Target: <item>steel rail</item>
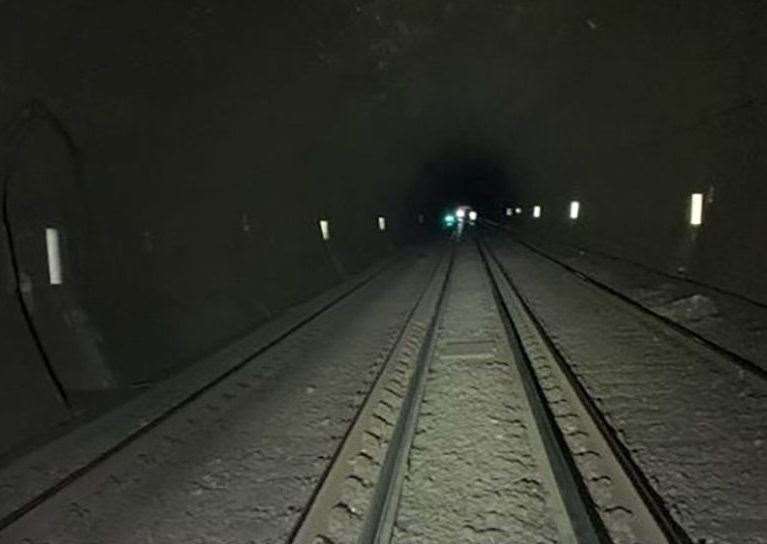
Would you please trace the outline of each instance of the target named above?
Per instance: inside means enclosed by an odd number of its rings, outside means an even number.
[[[54,483],[32,497],[0,518],[0,531],[8,527],[38,506],[62,491],[125,448],[157,427],[162,423],[251,362],[255,358],[263,354],[336,306],[390,269],[395,261],[391,259],[376,269],[364,276],[340,294],[299,320],[231,367],[203,385],[140,427],[130,432],[124,437],[86,463],[62,477]]]
[[[657,312],[638,302],[616,289],[590,275],[583,273],[572,266],[552,256],[526,241],[514,237],[514,241],[540,257],[549,261],[576,276],[582,281],[606,292],[644,314],[670,328],[687,340],[703,346],[760,378],[767,380],[767,370],[749,359],[709,339],[703,335]],[[484,224],[510,235],[503,225],[492,221],[484,220]],[[689,281],[679,278],[674,278],[680,281]]]
[[[441,267],[442,259],[440,259],[432,271],[423,289],[408,312],[403,324],[384,361],[378,370],[370,388],[367,392],[344,435],[326,467],[305,508],[291,532],[288,542],[294,543],[303,541],[314,536],[307,533],[305,527],[308,518],[317,504],[319,496],[325,485],[327,485],[333,469],[339,462],[350,437],[357,427],[363,423],[362,418],[375,392],[381,385],[382,380],[417,311],[427,294]]]
[[[524,388],[547,453],[548,459],[579,543],[590,543],[609,544],[611,540],[596,510],[594,503],[575,463],[569,448],[550,408],[542,388],[536,377],[531,361],[523,347],[520,335],[514,323],[512,316],[503,299],[498,281],[492,270],[485,249],[477,238],[474,239],[486,270],[497,306],[502,319],[517,367],[521,376]]]
[[[430,323],[417,359],[415,370],[409,385],[378,479],[371,505],[370,513],[367,517],[359,540],[360,544],[389,544],[397,516],[403,481],[407,468],[406,463],[415,432],[429,368],[435,349],[436,331],[444,311],[445,296],[451,279],[456,246],[452,246],[450,254],[447,270]]]
[[[615,458],[621,466],[669,542],[675,544],[693,544],[691,539],[680,525],[673,519],[662,498],[652,486],[647,477],[633,459],[630,452],[620,439],[618,434],[603,415],[547,332],[518,287],[498,258],[485,243],[479,243],[488,261],[492,259],[510,290],[516,295],[524,310],[572,388],[610,448]]]

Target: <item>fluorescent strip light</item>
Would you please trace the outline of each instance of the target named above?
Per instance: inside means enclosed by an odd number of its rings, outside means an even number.
[[[62,276],[61,256],[60,245],[60,238],[58,230],[54,228],[46,228],[46,242],[48,263],[49,275],[49,280],[51,285],[59,285],[63,283]]]
[[[690,225],[697,226],[702,224],[703,200],[703,193],[694,193],[691,195],[690,218]]]
[[[570,204],[570,218],[573,219],[577,219],[579,215],[579,211],[580,205],[578,201],[572,201]]]
[[[330,239],[329,221],[324,219],[323,219],[319,221],[320,230],[321,230],[322,239],[326,241]]]

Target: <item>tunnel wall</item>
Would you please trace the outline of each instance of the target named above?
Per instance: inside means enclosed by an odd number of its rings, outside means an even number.
[[[0,22],[0,123],[5,160],[2,174],[4,195],[11,195],[13,231],[32,235],[18,240],[17,249],[33,248],[29,273],[22,281],[8,247],[2,246],[2,375],[0,379],[0,455],[19,442],[72,416],[55,388],[61,373],[98,376],[92,380],[63,380],[64,393],[75,403],[100,390],[127,389],[160,379],[236,339],[289,306],[317,294],[390,254],[416,221],[404,196],[391,188],[390,158],[376,151],[379,135],[363,128],[372,116],[363,98],[370,83],[364,76],[364,60],[352,54],[330,58],[322,50],[344,50],[344,19],[355,12],[343,4],[318,11],[309,6],[206,2],[176,3],[4,2]],[[63,236],[64,285],[49,285],[45,257],[45,227],[56,226]],[[39,347],[29,336],[17,293],[23,290],[34,326],[54,315],[63,319],[42,331]],[[38,145],[28,126],[37,123],[41,110],[58,128],[50,144]],[[73,146],[70,162],[53,168],[52,148],[65,141]],[[60,206],[81,205],[83,214],[55,219],[49,215]],[[323,242],[317,222],[322,218],[330,220],[331,240]],[[66,176],[76,176],[76,191],[56,192]],[[44,188],[24,202],[16,197],[37,183]],[[387,232],[378,232],[377,215],[387,216]],[[68,353],[57,341],[78,337]],[[62,306],[51,299],[70,301]]]
[[[543,237],[602,252],[741,295],[761,304],[767,303],[767,257],[764,250],[767,237],[767,185],[763,179],[767,167],[766,138],[767,42],[763,30],[767,17],[763,2],[691,2],[669,3],[643,2],[614,5],[595,3],[581,11],[581,24],[545,53],[547,58],[572,59],[557,70],[540,76],[541,99],[532,105],[520,127],[525,134],[515,152],[517,181],[507,203],[524,207],[523,215],[511,221],[518,232],[531,239]],[[704,193],[703,225],[690,226],[690,194]],[[576,222],[567,219],[570,200],[581,201],[580,216]],[[530,208],[537,203],[542,206],[542,218],[533,221]]]
[[[36,263],[19,299],[19,269],[3,252],[3,317],[9,324],[0,409],[23,413],[22,423],[0,430],[15,437],[19,428],[40,429],[68,417],[48,369],[67,368],[69,393],[139,385],[157,380],[231,341],[291,304],[316,294],[383,256],[411,235],[418,210],[428,209],[433,221],[442,207],[465,201],[497,214],[506,205],[523,205],[526,215],[513,223],[520,234],[549,237],[644,263],[767,303],[763,242],[765,230],[765,91],[767,80],[764,6],[758,1],[632,2],[541,0],[510,3],[430,0],[310,3],[215,1],[137,3],[15,0],[0,7],[0,127],[3,150],[3,187],[33,187],[49,174],[52,187],[69,187],[26,200],[36,213],[26,214],[15,199],[14,232],[43,235],[45,216],[58,202],[79,210],[58,223],[64,242],[65,285],[47,286],[42,262]],[[693,191],[707,194],[703,226],[694,230],[686,223],[687,199]],[[9,331],[28,328],[19,301],[38,301],[30,320],[46,330],[39,343]],[[38,141],[28,129],[33,111],[44,112],[57,139]],[[566,219],[570,199],[581,200],[582,215],[576,224]],[[330,218],[333,239],[324,244],[317,225],[318,218]],[[541,220],[528,219],[531,205],[543,205]],[[390,231],[376,231],[378,214],[386,216]],[[28,254],[45,254],[41,244]]]

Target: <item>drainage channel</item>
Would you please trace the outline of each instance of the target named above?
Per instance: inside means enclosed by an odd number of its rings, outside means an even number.
[[[403,336],[321,486],[293,536],[292,543],[381,543],[410,544],[449,542],[534,542],[549,543],[664,542],[663,533],[626,527],[602,516],[591,496],[590,473],[584,478],[578,458],[582,444],[574,444],[570,438],[588,436],[587,447],[605,454],[587,421],[573,420],[573,427],[563,428],[559,416],[573,412],[579,417],[588,417],[567,404],[578,398],[559,399],[553,409],[538,376],[527,354],[529,329],[518,333],[498,276],[478,245],[468,240],[456,243],[452,254],[442,264],[412,317]],[[621,496],[633,491],[630,479],[621,481],[614,462],[596,476],[599,487],[610,478],[611,498],[621,512],[642,505]]]

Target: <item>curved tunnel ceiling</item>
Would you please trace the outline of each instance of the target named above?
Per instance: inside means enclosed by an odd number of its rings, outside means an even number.
[[[293,303],[317,293],[365,267],[413,235],[416,215],[466,200],[493,215],[506,206],[544,206],[542,221],[517,227],[620,256],[669,273],[680,273],[762,303],[767,302],[762,251],[765,220],[760,205],[766,202],[764,135],[767,42],[762,38],[766,9],[757,2],[618,3],[601,1],[441,2],[217,2],[200,0],[187,4],[42,3],[6,2],[0,28],[0,115],[5,153],[4,179],[27,184],[17,158],[31,154],[45,165],[50,153],[30,147],[26,126],[42,106],[77,149],[68,168],[79,176],[80,194],[65,197],[79,201],[89,211],[82,225],[59,225],[78,256],[70,265],[65,309],[88,360],[121,385],[153,381],[224,344]],[[4,371],[54,399],[29,365],[38,358],[32,337],[5,348],[18,356]],[[686,222],[687,197],[695,191],[706,194],[706,229],[691,233]],[[3,244],[4,302],[11,308],[16,281],[8,246]],[[579,199],[583,216],[576,230],[565,221],[568,201]],[[331,220],[332,244],[323,244],[316,223],[321,217]],[[20,309],[4,315],[8,327],[26,328]],[[384,238],[375,227],[375,216],[385,215],[391,228]],[[41,232],[44,224],[25,225]]]

